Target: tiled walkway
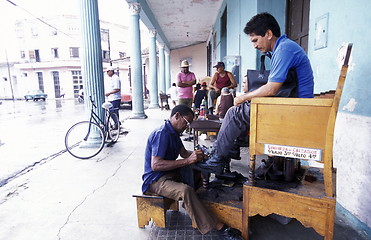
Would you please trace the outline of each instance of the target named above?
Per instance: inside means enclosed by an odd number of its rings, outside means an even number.
[[[154,226],[150,223],[152,226],[150,235],[148,240],[215,240],[219,239],[216,231],[215,230],[203,235],[196,229],[195,230],[192,226],[191,220],[185,212],[185,210],[179,205],[179,212],[175,211],[167,211],[166,218],[166,228],[159,228]]]

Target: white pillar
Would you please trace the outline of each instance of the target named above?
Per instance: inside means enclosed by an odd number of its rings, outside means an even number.
[[[84,87],[85,103],[88,109],[92,108],[89,99],[90,95],[98,106],[97,110],[98,116],[102,119],[104,119],[104,109],[100,107],[105,100],[104,91],[104,84],[102,56],[100,30],[98,6],[97,0],[81,0],[80,10],[81,14],[82,45],[81,49],[82,57],[82,73],[84,81]]]
[[[141,8],[140,4],[135,2],[136,3],[129,3],[129,10],[130,14],[129,21],[130,35],[129,39],[131,39],[130,44],[130,50],[131,48],[130,57],[131,72],[132,90],[132,116],[129,118],[147,118],[144,112],[143,88],[142,69],[141,49],[140,34],[139,15]]]
[[[164,44],[160,43],[162,44],[159,44],[159,79],[159,86],[161,92],[166,93],[165,72],[165,63],[164,48]]]
[[[149,108],[159,108],[158,87],[157,66],[157,61],[156,40],[156,35],[157,33],[155,29],[150,29],[149,32],[150,37],[149,46],[149,69],[150,89],[150,104]]]
[[[170,51],[165,51],[165,79],[166,87],[166,91],[170,88],[171,84],[171,80],[170,67]]]

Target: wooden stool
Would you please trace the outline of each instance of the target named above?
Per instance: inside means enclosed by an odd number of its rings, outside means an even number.
[[[165,109],[166,110],[170,110],[170,107],[168,101],[169,95],[165,94],[161,94],[160,92],[160,104],[161,110]]]
[[[137,194],[132,196],[136,198],[137,205],[137,209],[138,227],[143,228],[147,225],[151,219],[155,223],[157,227],[166,228],[165,216],[166,218],[166,211],[170,209],[170,210],[179,211],[178,201],[177,201],[157,195],[149,195]]]

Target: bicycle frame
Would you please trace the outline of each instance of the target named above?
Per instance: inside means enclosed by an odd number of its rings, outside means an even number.
[[[97,107],[94,103],[94,101],[90,95],[90,100],[92,105],[91,109],[91,113],[89,121],[89,127],[87,134],[84,139],[86,141],[88,138],[90,134],[90,130],[91,124],[93,121],[99,126],[103,126],[104,137],[106,137],[107,132],[108,130],[106,124],[94,111],[94,109],[97,109]],[[105,115],[107,115],[107,109],[105,109]]]

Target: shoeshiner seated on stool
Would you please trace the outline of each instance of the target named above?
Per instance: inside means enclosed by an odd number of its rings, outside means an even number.
[[[253,97],[261,97],[278,96],[282,86],[286,79],[289,69],[295,69],[297,77],[297,91],[296,96],[300,98],[314,98],[313,89],[314,85],[312,68],[308,58],[302,48],[296,43],[280,33],[280,28],[275,18],[270,13],[260,13],[253,17],[246,25],[244,31],[249,37],[254,47],[271,58],[271,68],[268,79],[266,84],[257,89],[234,98],[234,106],[227,111],[216,140],[213,145],[214,152],[210,154],[209,158],[202,162],[198,162],[194,165],[201,171],[218,174],[222,174],[225,163],[229,159],[228,155],[232,152],[236,152],[236,147],[239,149],[238,145],[236,146],[236,141],[241,135],[248,132],[250,124],[250,102]]]
[[[145,159],[142,190],[143,194],[150,193],[154,193],[175,200],[183,200],[183,206],[194,224],[195,223],[200,232],[204,234],[215,228],[220,235],[221,239],[242,239],[239,231],[235,229],[231,228],[220,222],[205,208],[197,196],[193,187],[193,171],[190,165],[203,160],[204,154],[202,150],[198,150],[190,151],[186,150],[180,138],[180,134],[186,129],[193,120],[194,116],[192,109],[185,105],[177,105],[172,110],[170,120],[166,120],[165,124],[152,132],[148,138],[145,153]],[[177,159],[180,154],[181,158]]]

